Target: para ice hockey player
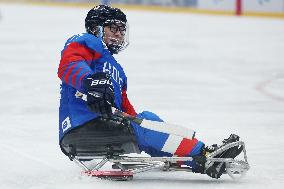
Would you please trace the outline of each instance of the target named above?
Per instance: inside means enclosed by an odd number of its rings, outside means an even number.
[[[106,150],[106,146],[111,147],[113,151],[118,151],[122,149],[127,153],[144,151],[152,156],[158,156],[203,157],[215,151],[218,147],[206,147],[203,142],[199,141],[195,138],[184,138],[176,136],[170,132],[165,132],[141,126],[136,123],[129,121],[118,121],[113,114],[112,107],[113,107],[132,116],[154,121],[163,122],[156,114],[147,111],[137,114],[129,100],[127,94],[127,77],[122,67],[116,60],[113,55],[118,53],[127,47],[129,43],[128,24],[126,16],[120,9],[111,7],[106,5],[99,5],[90,10],[87,15],[85,21],[86,33],[74,36],[68,39],[61,53],[61,58],[58,70],[58,77],[62,80],[61,89],[61,95],[59,111],[59,143],[62,151],[65,155],[70,156],[77,153],[86,154],[93,152],[102,153]],[[184,164],[191,166],[193,171],[199,173],[206,174],[214,178],[219,178],[225,171],[225,165],[221,163],[208,163],[196,161],[184,162]],[[224,158],[235,158],[242,150],[234,148],[227,151],[217,156]],[[232,135],[223,141],[223,145],[240,140],[237,135]],[[138,144],[133,148],[133,143]]]

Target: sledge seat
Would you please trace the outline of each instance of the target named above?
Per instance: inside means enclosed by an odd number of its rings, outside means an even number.
[[[137,145],[136,138],[133,132],[129,122],[123,122],[114,118],[110,119],[101,118],[97,118],[78,127],[66,133],[60,142],[60,146],[63,153],[69,157],[76,156],[80,157],[101,156],[116,156],[124,154],[135,153],[141,153]]]

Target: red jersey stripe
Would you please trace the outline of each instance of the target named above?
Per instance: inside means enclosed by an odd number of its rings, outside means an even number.
[[[78,84],[80,88],[81,86],[81,82],[84,77],[91,72],[87,72],[83,74],[79,79]]]
[[[80,67],[72,76],[72,86],[76,86],[76,80],[77,76],[80,72],[82,69],[82,67]]]
[[[191,139],[184,138],[181,142],[177,149],[175,153],[175,155],[182,157],[188,156],[189,154],[197,143],[198,141],[198,140],[194,138],[195,139],[189,140]]]
[[[74,68],[77,64],[78,63],[74,63],[68,70],[64,77],[64,81],[68,84],[69,84],[69,78]]]

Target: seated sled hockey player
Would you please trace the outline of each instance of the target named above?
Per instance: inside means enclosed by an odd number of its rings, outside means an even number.
[[[116,60],[113,55],[118,53],[127,47],[129,43],[128,26],[126,15],[120,9],[111,7],[106,5],[98,5],[89,11],[85,19],[85,23],[86,33],[75,35],[67,40],[64,48],[61,53],[61,59],[58,71],[58,77],[62,80],[61,89],[61,95],[59,113],[59,142],[62,152],[69,157],[76,155],[104,155],[107,153],[117,154],[138,153],[144,151],[153,157],[170,157],[174,156],[183,157],[196,157],[196,161],[184,162],[184,165],[191,167],[193,172],[206,174],[214,178],[219,178],[225,171],[225,167],[224,163],[211,162],[210,164],[197,160],[201,157],[205,157],[221,147],[219,146],[207,146],[202,142],[197,140],[194,136],[186,138],[178,136],[170,132],[172,129],[166,129],[167,132],[144,127],[128,119],[124,119],[120,117],[113,111],[113,107],[117,110],[137,118],[159,122],[163,122],[156,114],[147,111],[137,114],[129,100],[127,94],[127,77],[122,67]],[[220,154],[216,158],[234,158],[242,152],[241,147],[231,148]],[[233,134],[222,142],[221,146],[233,142],[239,141],[239,137]]]

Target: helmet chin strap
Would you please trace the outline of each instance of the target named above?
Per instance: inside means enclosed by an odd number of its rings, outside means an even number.
[[[103,35],[104,31],[102,30],[104,30],[102,26],[98,26],[96,27],[95,27],[91,33],[96,36],[102,38],[103,38]]]
[[[98,26],[98,37],[99,37],[103,38],[104,30],[102,26]]]

